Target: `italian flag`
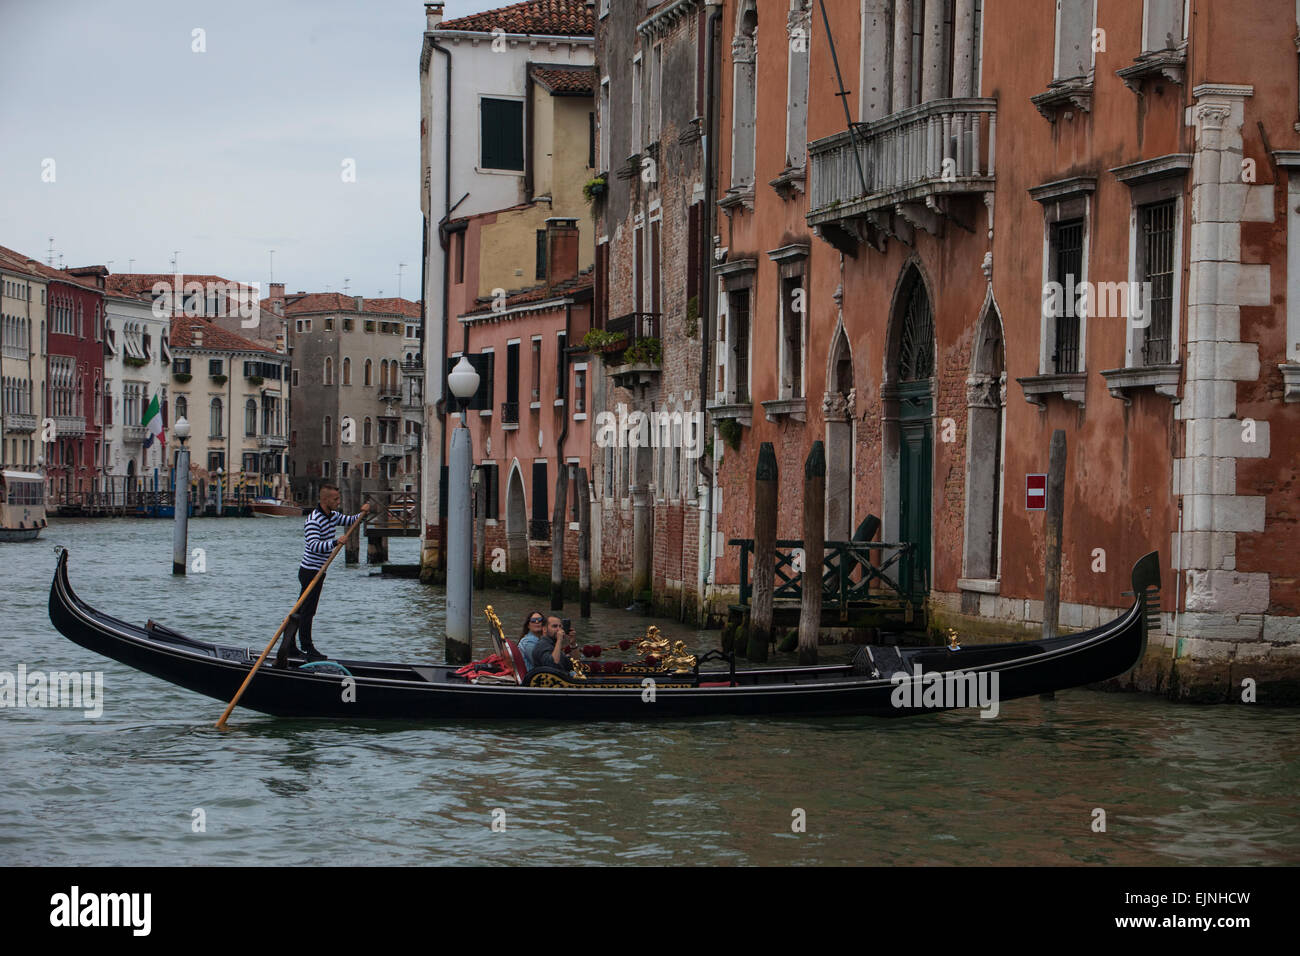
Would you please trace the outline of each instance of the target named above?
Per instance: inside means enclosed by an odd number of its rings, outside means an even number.
[[[149,448],[152,444],[155,436],[164,447],[165,445],[165,436],[163,431],[160,405],[158,397],[155,393],[144,414],[142,423],[146,429],[146,434],[144,442],[144,448]]]

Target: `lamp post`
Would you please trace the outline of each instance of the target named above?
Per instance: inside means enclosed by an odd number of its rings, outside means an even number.
[[[223,517],[223,482],[224,468],[218,467],[216,472],[217,476],[216,503],[216,517]]]
[[[472,458],[466,411],[469,400],[477,391],[481,378],[463,355],[448,377],[450,391],[460,405],[461,424],[453,431],[450,445],[448,475],[447,568],[446,581],[447,630],[445,655],[447,663],[464,664],[471,660],[472,575],[473,535],[470,507]]]
[[[185,443],[190,434],[190,424],[184,416],[177,419],[173,427],[173,434],[179,443],[173,475],[174,482],[173,495],[174,517],[173,554],[173,575],[186,575],[188,515],[188,495],[190,479],[189,452]]]

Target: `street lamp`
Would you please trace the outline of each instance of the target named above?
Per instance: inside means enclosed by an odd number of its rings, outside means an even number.
[[[446,587],[447,629],[445,656],[448,663],[467,664],[471,657],[472,577],[473,534],[470,501],[470,483],[472,467],[472,455],[466,413],[469,401],[478,389],[480,376],[463,355],[448,377],[449,390],[460,405],[461,423],[452,433],[448,471],[448,502]]]
[[[191,432],[191,425],[183,415],[177,419],[173,426],[173,433],[179,443],[173,475],[173,498],[174,520],[173,547],[173,575],[185,575],[188,551],[187,540],[189,501],[188,496],[190,477],[190,454],[185,444]]]

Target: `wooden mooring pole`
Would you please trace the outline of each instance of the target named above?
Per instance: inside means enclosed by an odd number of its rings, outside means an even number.
[[[1058,429],[1052,432],[1046,501],[1045,588],[1042,638],[1056,637],[1059,620],[1060,584],[1065,473],[1067,454],[1065,432]]]
[[[474,587],[481,590],[486,588],[486,506],[487,498],[486,475],[482,467],[476,467],[472,483],[474,496],[475,530],[475,576]]]
[[[778,467],[772,443],[764,441],[760,447],[755,475],[754,508],[754,537],[753,594],[750,612],[750,627],[747,657],[751,662],[765,662],[768,658],[768,648],[772,635],[775,567],[775,549],[778,503]]]
[[[825,542],[825,503],[826,465],[824,443],[818,439],[813,444],[806,460],[803,509],[803,570],[801,574],[801,608],[798,641],[799,665],[813,665],[817,663],[823,593],[822,582]]]

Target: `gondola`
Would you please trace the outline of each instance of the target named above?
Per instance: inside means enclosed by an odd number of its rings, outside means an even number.
[[[1152,551],[1132,568],[1133,602],[1127,612],[1103,626],[1054,638],[961,648],[864,646],[850,664],[736,670],[734,658],[714,670],[700,666],[721,655],[713,651],[692,667],[652,672],[654,664],[622,673],[581,677],[546,668],[528,672],[519,683],[471,683],[451,665],[386,663],[345,659],[321,667],[291,656],[285,669],[266,663],[253,678],[240,706],[277,717],[349,719],[540,718],[551,720],[632,720],[728,715],[866,715],[898,717],[969,706],[985,707],[973,698],[979,682],[995,689],[997,702],[1100,682],[1124,673],[1143,656],[1148,629],[1158,621],[1159,556]],[[68,578],[68,551],[61,550],[51,587],[48,610],[55,628],[77,645],[218,701],[230,701],[258,657],[258,649],[197,641],[151,621],[140,627],[96,611],[74,593]]]

